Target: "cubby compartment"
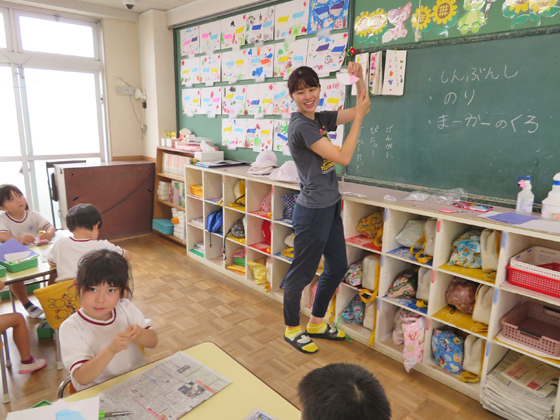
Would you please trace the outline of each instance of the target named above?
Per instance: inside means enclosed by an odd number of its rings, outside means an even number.
[[[187,249],[188,255],[192,257],[194,253],[194,255],[201,258],[205,258],[204,237],[204,229],[197,226],[190,224],[187,227]]]
[[[245,202],[246,194],[246,182],[244,179],[230,176],[224,176],[223,181],[223,201],[224,207],[234,210],[241,213],[245,213],[245,205],[241,204]],[[240,199],[241,196],[244,199]]]
[[[285,196],[289,194],[298,194],[299,190],[295,188],[289,188],[278,186],[274,186],[273,205],[272,210],[273,214],[273,218],[275,222],[289,226],[293,225],[292,219],[288,218],[284,218],[285,205],[284,201],[287,197],[282,198],[282,196]],[[294,198],[294,202],[297,197],[296,195]]]
[[[239,251],[246,250],[245,246],[241,244],[235,242],[229,241],[225,241],[225,254],[224,267],[227,269],[228,266],[234,265],[234,254]],[[234,274],[242,279],[246,279],[246,273],[247,269],[246,262],[247,258],[245,256],[245,263],[242,267],[246,268],[244,273],[240,272],[236,270],[229,270]],[[239,264],[235,264],[241,266]]]
[[[205,256],[206,261],[221,268],[225,267],[224,266],[223,253],[223,237],[222,235],[205,231],[204,234]]]
[[[422,315],[427,315],[429,308],[418,306],[416,297],[388,297],[387,292],[396,279],[403,274],[412,270],[419,270],[419,267],[404,260],[385,255],[381,259],[381,277],[379,295],[383,300],[412,311]]]
[[[386,212],[383,239],[384,237],[383,250],[386,254],[398,259],[414,264],[431,268],[433,265],[433,260],[424,263],[419,261],[418,260],[415,255],[410,252],[410,245],[409,247],[401,245],[395,238],[402,232],[409,220],[420,220],[425,222],[431,218],[417,214],[388,209]],[[437,233],[436,235],[436,247],[437,245]]]
[[[270,226],[273,231],[274,226],[273,226],[272,222],[263,219],[252,214],[249,214],[247,222],[246,241],[248,246],[264,254],[271,255],[271,246],[265,240],[262,230],[263,223],[266,222],[270,223]]]
[[[224,175],[209,172],[205,172],[203,175],[203,198],[208,202],[215,204],[221,203],[223,196],[223,191],[222,187]]]
[[[286,238],[292,234],[293,230],[291,227],[281,224],[274,222],[274,233],[272,243],[272,252],[276,258],[278,258],[290,263],[292,262],[293,258],[286,255],[282,255],[282,251],[291,247],[285,243]]]
[[[374,213],[378,213],[380,221],[380,228],[383,229],[384,210],[378,207],[346,199],[343,201],[343,220],[345,240],[347,244],[366,250],[381,253],[381,247],[376,246],[373,241],[373,240],[361,234],[357,229],[358,225],[362,219]],[[383,240],[383,233],[381,233],[380,242]]]
[[[202,200],[203,198],[203,181],[202,176],[203,174],[201,170],[187,167],[185,170],[185,191],[187,196],[196,198]]]
[[[379,299],[377,301],[377,323],[375,333],[375,343],[381,345],[384,349],[383,353],[398,361],[402,361],[402,353],[404,346],[403,344],[396,344],[393,340],[394,320],[395,314],[399,308],[399,307],[387,301]]]
[[[203,209],[203,204],[202,200],[194,199],[191,197],[187,197],[186,204],[186,212],[187,224],[199,227],[204,229],[205,225],[205,219]]]
[[[226,241],[230,241],[235,242],[241,244],[246,244],[246,231],[244,237],[238,237],[234,236],[231,230],[233,225],[240,220],[242,221],[238,223],[243,223],[243,219],[247,216],[239,212],[233,210],[229,208],[224,208],[224,222],[223,231],[226,236]]]
[[[248,248],[246,256],[247,272],[247,280],[253,284],[262,287],[264,287],[271,282],[270,275],[271,273],[271,269],[266,269],[266,273],[262,279],[258,280],[253,271],[250,267],[249,261],[262,261],[266,268],[268,264],[272,263],[271,257],[265,255],[252,249]]]
[[[364,344],[367,344],[372,334],[372,330],[368,329],[363,326],[363,320],[360,322],[347,322],[344,318],[343,313],[348,307],[354,299],[359,299],[358,305],[362,305],[365,314],[365,304],[359,296],[359,288],[351,286],[343,282],[340,285],[337,291],[335,314],[335,318],[338,322],[338,326],[352,337]]]
[[[272,276],[271,287],[271,294],[276,301],[283,302],[283,288],[280,288],[291,266],[291,264],[282,260],[276,259],[273,262]]]
[[[246,204],[247,212],[254,216],[267,220],[272,219],[268,216],[271,211],[263,211],[263,207],[261,204],[263,200],[269,193],[271,194],[270,199],[271,199],[270,203],[272,210],[272,194],[273,186],[268,184],[263,183],[250,180],[247,180],[246,188],[247,188],[247,196]]]

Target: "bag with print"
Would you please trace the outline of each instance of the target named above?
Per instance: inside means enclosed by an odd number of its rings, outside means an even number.
[[[475,283],[459,277],[453,277],[453,278],[448,287],[445,295],[447,304],[454,307],[461,312],[465,314],[472,314],[474,309],[476,298],[476,291],[477,287]]]
[[[404,342],[404,333],[403,324],[406,319],[413,318],[419,318],[421,315],[403,308],[399,308],[395,313],[393,320],[393,330],[392,334],[393,342],[398,345],[402,345]]]
[[[424,220],[414,220],[410,219],[412,220],[408,220],[405,226],[395,238],[396,241],[401,245],[407,248],[411,248],[415,251],[419,251],[422,247],[420,241],[424,236],[424,232],[426,221]]]
[[[239,238],[245,238],[245,233],[244,222],[243,217],[235,222],[234,223],[231,228],[231,232],[234,237]]]
[[[403,352],[403,365],[408,373],[416,363],[422,362],[425,333],[425,321],[424,317],[408,317],[403,320],[404,345]]]
[[[272,197],[272,191],[269,191],[263,198],[259,206],[260,210],[267,214],[271,212],[272,208],[272,203],[271,205]]]
[[[461,372],[464,353],[464,340],[451,331],[434,329],[431,341],[431,347],[432,353],[437,364],[444,369],[454,374],[458,374]]]
[[[292,220],[293,216],[294,209],[297,197],[298,197],[299,193],[295,192],[294,193],[290,193],[282,195],[280,195],[281,200],[284,205],[283,218],[285,219]]]
[[[346,308],[343,311],[341,315],[344,321],[350,323],[363,323],[364,317],[365,305],[360,295],[358,293],[350,302]]]
[[[359,286],[362,284],[363,270],[362,261],[350,265],[343,279],[344,282],[352,286]]]
[[[417,288],[418,276],[418,271],[414,270],[414,271],[405,272],[397,277],[392,284],[387,292],[387,297],[396,298],[411,298],[415,297]]]
[[[382,244],[383,226],[383,212],[375,212],[361,219],[356,228],[361,235],[363,235],[372,240],[373,244],[377,247],[381,248]]]
[[[474,268],[476,269],[481,268],[482,263],[481,248],[481,243],[480,239],[481,235],[481,231],[477,229],[470,229],[463,234],[453,242],[453,251],[450,260],[448,264],[468,268]]]

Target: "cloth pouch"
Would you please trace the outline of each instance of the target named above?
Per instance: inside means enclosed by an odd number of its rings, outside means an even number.
[[[417,251],[421,250],[422,244],[418,241],[424,236],[424,232],[426,221],[422,220],[408,220],[405,226],[395,238],[398,243],[403,246],[409,248],[413,247],[414,250]]]
[[[387,292],[387,297],[396,298],[411,298],[415,297],[417,288],[418,276],[418,271],[413,271],[409,272],[406,272],[398,276],[394,281]]]
[[[398,345],[404,344],[404,333],[403,324],[405,319],[410,318],[416,318],[421,316],[414,312],[399,307],[396,311],[393,320],[393,330],[392,334],[393,342]]]
[[[379,256],[375,255],[367,255],[362,261],[363,270],[362,281],[362,287],[369,290],[373,291],[375,288],[376,280],[379,280],[380,272],[380,260]]]
[[[264,284],[268,283],[267,271],[266,266],[266,262],[264,258],[259,260],[253,261],[255,260],[247,260],[247,264],[252,272],[253,274],[255,284]]]
[[[498,265],[498,256],[499,252],[500,242],[498,236],[500,235],[495,231],[490,229],[486,229],[482,231],[480,238],[481,246],[481,264],[483,272],[488,272],[497,271]]]
[[[461,312],[465,314],[472,314],[475,305],[476,297],[476,284],[465,279],[454,276],[446,291],[445,297],[448,304],[454,307]]]
[[[296,192],[280,195],[281,200],[284,205],[283,218],[285,219],[292,220],[293,216],[294,209],[297,197],[298,197],[299,193]]]
[[[271,205],[272,197],[272,193],[270,190],[263,198],[259,206],[260,210],[266,213],[270,213],[272,209],[272,203]]]
[[[464,353],[464,340],[451,331],[434,329],[431,341],[431,347],[432,353],[437,364],[444,369],[452,373],[457,374],[461,373]]]
[[[374,326],[375,309],[376,307],[374,300],[372,302],[365,304],[364,316],[363,325],[364,327],[370,329],[368,330],[373,330]]]
[[[449,264],[469,268],[481,268],[482,263],[481,248],[481,240],[480,242],[481,231],[476,229],[470,229],[463,234],[453,242],[453,249]]]
[[[420,363],[422,361],[425,335],[425,321],[424,317],[408,317],[403,320],[404,343],[403,354],[403,365],[408,373],[416,363]]]
[[[365,305],[360,295],[358,293],[350,302],[346,308],[343,311],[341,315],[344,321],[350,323],[363,323],[364,317]]]
[[[417,299],[422,300],[428,302],[429,298],[429,292],[430,288],[432,271],[425,267],[421,267],[418,274],[418,282],[416,296]]]
[[[361,219],[358,224],[356,228],[361,235],[363,235],[372,240],[372,241],[375,246],[380,248],[382,246],[383,224],[383,212],[375,212]]]
[[[359,286],[362,284],[363,270],[362,261],[350,265],[343,279],[344,282],[352,286]]]
[[[475,303],[472,316],[473,320],[474,321],[483,323],[487,325],[489,324],[492,305],[494,289],[490,286],[481,284],[478,287],[475,298]]]
[[[464,342],[464,355],[462,367],[462,371],[463,370],[471,373],[478,378],[473,378],[476,382],[479,378],[481,373],[482,367],[482,363],[484,347],[484,339],[471,335],[469,335]],[[472,380],[468,382],[473,382]]]

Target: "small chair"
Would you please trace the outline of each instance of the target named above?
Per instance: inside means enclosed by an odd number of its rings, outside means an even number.
[[[59,386],[57,392],[57,398],[59,399],[63,398],[64,391],[67,385],[68,387],[69,395],[74,394],[76,391],[71,381],[71,376],[68,376]]]
[[[0,366],[2,378],[3,394],[3,403],[5,404],[10,402],[10,398],[9,394],[7,378],[6,365],[4,355],[7,354],[9,360],[8,352],[7,337],[5,332],[0,335]],[[4,347],[4,342],[6,344]]]
[[[40,302],[47,320],[50,326],[54,331],[54,337],[56,345],[56,350],[57,370],[61,370],[62,368],[59,336],[58,332],[60,326],[69,316],[78,311],[81,306],[77,295],[73,287],[73,280],[68,280],[35,290],[33,292]]]

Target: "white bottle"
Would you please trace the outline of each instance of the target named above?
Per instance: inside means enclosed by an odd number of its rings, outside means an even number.
[[[560,220],[560,173],[557,173],[553,179],[553,185],[552,190],[548,193],[548,197],[542,201],[542,217],[548,219],[556,220]]]
[[[532,176],[520,176],[518,179],[518,184],[523,188],[521,192],[518,193],[517,199],[516,212],[522,213],[526,213],[531,214],[533,209],[534,195],[531,190],[532,189],[531,182]],[[526,178],[524,180],[520,178]]]

